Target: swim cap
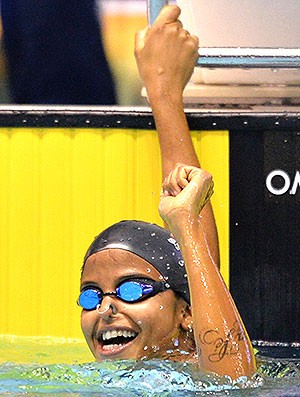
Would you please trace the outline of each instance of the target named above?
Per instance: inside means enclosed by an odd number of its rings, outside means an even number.
[[[190,304],[190,297],[187,276],[183,258],[178,244],[172,235],[165,229],[157,225],[141,221],[125,220],[111,226],[99,234],[92,243],[87,252],[84,259],[84,264],[91,255],[97,252],[107,249],[121,249],[132,252],[150,263],[166,280],[170,287]]]

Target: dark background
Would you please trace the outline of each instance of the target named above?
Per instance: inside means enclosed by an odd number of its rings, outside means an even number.
[[[292,186],[296,170],[300,170],[300,127],[298,131],[284,130],[231,131],[230,136],[230,271],[231,291],[243,318],[251,339],[287,342],[299,341],[300,327],[300,286],[300,223],[300,186],[293,196],[288,191],[280,196],[269,192],[265,183],[267,175],[274,170],[281,169],[290,176]],[[273,186],[278,189],[284,185],[283,177],[275,177],[272,181]]]

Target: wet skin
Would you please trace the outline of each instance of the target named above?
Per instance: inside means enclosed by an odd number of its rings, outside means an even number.
[[[187,303],[181,298],[177,298],[172,290],[167,290],[145,300],[135,303],[127,303],[114,296],[104,296],[99,309],[100,314],[95,310],[82,310],[81,321],[82,330],[90,349],[97,361],[112,359],[139,359],[146,356],[165,356],[165,352],[174,348],[177,337],[182,344],[180,328],[186,329],[190,320]],[[119,249],[106,249],[90,256],[86,262],[81,281],[81,289],[88,286],[100,289],[104,292],[113,292],[121,281],[128,278],[149,278],[156,281],[163,281],[162,277],[159,272],[146,261],[131,252]]]

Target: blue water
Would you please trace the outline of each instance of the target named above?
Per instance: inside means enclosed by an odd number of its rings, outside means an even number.
[[[156,396],[163,397],[170,396],[179,397],[202,396],[265,396],[275,397],[300,396],[300,361],[281,362],[273,359],[261,363],[257,374],[250,380],[241,379],[236,383],[225,377],[221,378],[210,375],[199,374],[194,367],[186,364],[157,360],[144,361],[138,362],[120,361],[101,363],[69,364],[53,364],[47,365],[4,363],[0,365],[0,395],[20,396],[24,395],[35,396],[46,393],[58,396],[103,396],[107,397]]]
[[[181,363],[162,360],[137,361],[115,361],[100,363],[80,361],[86,354],[86,346],[76,343],[67,343],[63,341],[55,344],[37,340],[33,342],[18,338],[9,339],[1,338],[0,343],[0,396],[36,396],[48,394],[61,397],[65,396],[134,397],[188,397],[192,396],[247,397],[300,397],[300,346],[293,347],[285,346],[257,346],[257,356],[259,365],[257,374],[250,379],[242,378],[233,383],[228,377],[220,377],[202,374],[191,364]],[[70,361],[70,357],[76,357],[77,361]],[[9,361],[13,357],[15,362]]]

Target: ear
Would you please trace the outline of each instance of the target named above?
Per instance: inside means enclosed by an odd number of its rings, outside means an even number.
[[[191,306],[190,306],[184,301],[183,301],[184,303],[181,308],[181,319],[180,324],[183,329],[183,330],[188,331],[191,329],[192,321],[192,317]]]

